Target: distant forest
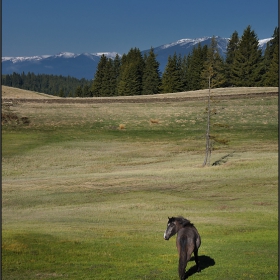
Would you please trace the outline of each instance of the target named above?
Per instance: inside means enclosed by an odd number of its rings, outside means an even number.
[[[113,59],[101,56],[93,81],[68,77],[29,73],[14,73],[10,75],[2,75],[2,85],[25,89],[62,97],[98,97],[152,94],[178,92],[208,88],[210,76],[212,88],[236,86],[240,87],[267,86],[279,87],[279,27],[275,28],[272,41],[268,41],[264,55],[258,46],[258,39],[256,34],[248,25],[240,39],[236,30],[232,35],[229,41],[225,58],[220,56],[215,38],[213,37],[210,46],[202,46],[198,44],[189,55],[182,57],[179,53],[169,57],[164,72],[160,73],[156,56],[152,47],[149,53],[143,56],[138,48],[133,48],[121,57],[117,56]]]

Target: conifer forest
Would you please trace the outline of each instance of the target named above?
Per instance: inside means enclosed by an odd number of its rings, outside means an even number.
[[[236,31],[231,35],[224,58],[219,54],[216,40],[214,36],[210,46],[197,45],[187,57],[176,53],[168,57],[168,61],[163,73],[159,72],[159,65],[152,47],[148,54],[142,55],[138,48],[131,48],[129,52],[120,56],[116,55],[114,59],[102,55],[98,64],[93,80],[80,79],[69,77],[42,74],[26,73],[14,73],[10,75],[2,75],[2,85],[25,89],[62,97],[103,97],[116,96],[145,95],[188,91],[208,88],[208,77],[211,72],[211,87],[215,88],[224,87],[232,87],[279,86],[279,27],[275,28],[272,40],[268,42],[264,53],[259,48],[258,35],[248,26],[240,37]]]

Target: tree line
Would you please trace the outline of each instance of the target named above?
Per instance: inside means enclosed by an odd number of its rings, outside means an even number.
[[[85,79],[79,79],[72,77],[68,76],[68,77],[54,75],[40,74],[36,75],[33,73],[28,72],[26,75],[23,71],[21,74],[15,73],[8,75],[2,75],[2,85],[24,89],[39,92],[62,97],[76,97],[91,96],[90,90],[91,82]]]
[[[241,86],[249,87],[256,86],[278,86],[279,44],[279,28],[275,28],[272,41],[268,41],[264,55],[259,47],[259,42],[256,33],[248,25],[240,39],[236,30],[232,35],[229,41],[225,58],[220,55],[215,37],[213,37],[210,46],[206,45],[202,47],[199,43],[188,56],[183,57],[179,54],[174,53],[174,55],[168,57],[168,61],[162,76],[159,70],[159,65],[152,47],[149,53],[142,56],[140,50],[136,48],[130,50],[128,54],[114,59],[109,59],[104,56],[102,56],[95,74],[91,89],[94,96],[110,96],[151,94],[175,92],[187,91],[208,88],[208,82],[209,72],[211,68],[211,81],[212,87],[218,87]]]
[[[208,88],[208,78],[211,74],[211,87],[243,86],[247,87],[260,86],[278,86],[279,64],[279,27],[275,28],[272,40],[268,42],[264,54],[260,48],[256,33],[248,25],[240,39],[236,30],[232,35],[227,46],[225,58],[220,55],[215,37],[212,38],[210,46],[198,44],[189,55],[183,57],[178,53],[168,57],[168,61],[164,71],[161,75],[153,48],[146,54],[142,55],[138,48],[133,48],[121,57],[117,55],[114,59],[101,55],[93,81],[52,75],[35,75],[34,73],[5,75],[2,76],[2,84],[64,97],[83,97],[120,96],[180,92]]]

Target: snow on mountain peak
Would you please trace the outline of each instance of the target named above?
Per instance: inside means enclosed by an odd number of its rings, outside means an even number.
[[[39,61],[48,58],[52,57],[53,58],[63,58],[67,59],[71,58],[75,58],[81,55],[84,55],[92,59],[93,59],[97,57],[99,58],[103,53],[106,57],[111,58],[115,58],[117,54],[121,57],[121,55],[116,52],[107,52],[93,53],[89,53],[77,54],[70,52],[61,52],[55,55],[46,55],[22,57],[2,57],[2,62],[6,61],[10,61],[13,63],[17,63],[27,61]]]
[[[212,37],[201,37],[203,38],[187,39],[189,38],[185,39],[181,39],[175,42],[168,44],[163,45],[162,44],[161,49],[164,49],[178,45],[182,46],[186,44],[195,45],[208,39]]]
[[[261,48],[265,45],[274,38],[266,38],[268,39],[263,39],[259,40],[259,47],[261,47]]]
[[[74,58],[78,55],[70,52],[60,52],[62,53],[58,53],[58,54],[54,56],[57,57],[70,58]]]
[[[117,54],[122,57],[118,52],[107,52],[87,53],[77,54],[70,52],[62,52],[55,55],[44,55],[25,57],[2,57],[2,73],[5,74],[28,72],[51,74],[68,76],[69,75],[78,78],[92,79],[101,56],[104,55],[108,58],[114,59]],[[165,67],[168,60],[168,56],[174,54],[174,51],[183,56],[189,54],[199,42],[202,46],[211,44],[211,37],[201,37],[203,38],[188,39],[180,39],[175,42],[159,46],[153,49],[160,65],[160,71],[163,73]],[[226,51],[229,38],[223,38],[215,35],[220,54],[224,57],[226,56]],[[259,47],[264,53],[267,43],[273,38],[268,38],[259,40]],[[141,51],[142,55],[149,53],[150,49]]]
[[[5,61],[11,61],[13,63],[28,61],[38,61],[43,59],[46,58],[50,57],[52,55],[43,55],[41,56],[22,57],[2,57],[2,62]]]
[[[121,57],[121,55],[116,52],[99,52],[97,53],[92,53],[92,55],[99,56],[99,57],[103,55],[104,55],[108,58],[115,58],[117,54],[118,55]]]

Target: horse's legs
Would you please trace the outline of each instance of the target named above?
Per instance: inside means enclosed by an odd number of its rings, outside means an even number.
[[[195,261],[197,266],[197,272],[200,272],[201,270],[198,257],[198,250],[194,250]]]
[[[183,253],[181,253],[179,257],[179,262],[178,271],[180,279],[181,280],[185,280],[185,271],[187,263],[187,256],[185,252]]]

